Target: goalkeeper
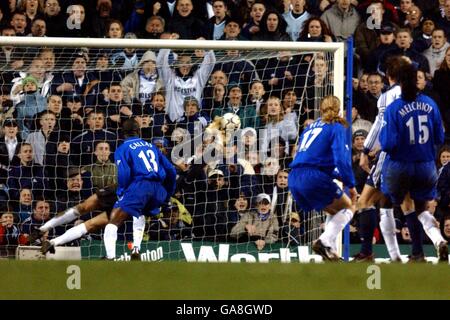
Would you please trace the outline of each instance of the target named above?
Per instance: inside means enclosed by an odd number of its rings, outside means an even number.
[[[60,213],[54,218],[50,220],[38,229],[35,229],[30,236],[30,240],[35,240],[42,237],[46,232],[55,227],[69,223],[87,213],[94,211],[101,211],[101,213],[90,219],[66,231],[64,234],[49,241],[44,241],[40,250],[44,254],[48,252],[55,253],[55,247],[61,245],[68,243],[85,235],[85,234],[94,232],[106,226],[109,220],[109,215],[113,208],[114,203],[117,201],[116,191],[116,187],[113,185],[97,190],[97,192],[81,203]],[[133,219],[133,243],[134,247],[131,257],[134,259],[139,258],[139,251],[142,240],[145,223],[144,216]]]

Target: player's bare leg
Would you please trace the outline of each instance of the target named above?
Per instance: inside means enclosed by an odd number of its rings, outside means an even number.
[[[325,230],[324,231],[317,241],[314,242],[312,248],[315,252],[321,255],[325,260],[334,261],[339,261],[339,255],[331,249],[336,240],[337,236],[352,219],[354,210],[354,203],[356,200],[356,191],[351,188],[351,194],[353,201],[345,193],[338,199],[334,199],[332,203],[324,209],[332,216],[329,221],[325,226]]]
[[[105,228],[104,237],[104,241],[106,252],[106,258],[110,260],[115,259],[116,255],[116,250],[117,232],[118,228],[129,215],[119,207],[112,209],[110,218],[108,223]]]
[[[69,208],[64,211],[57,213],[55,217],[51,219],[38,229],[33,230],[30,236],[30,243],[32,243],[36,240],[42,237],[44,233],[58,226],[63,225],[69,223],[73,221],[82,215],[97,209],[99,205],[99,200],[97,194],[93,194],[87,199],[74,207]]]
[[[104,227],[108,224],[108,215],[104,212],[90,219],[83,223],[81,223],[68,230],[62,235],[53,239],[48,241],[44,241],[41,248],[41,252],[44,254],[47,252],[55,253],[55,249],[54,247],[62,245],[70,242],[83,236],[88,233],[96,231]]]
[[[438,223],[434,217],[427,209],[427,201],[420,201],[414,200],[417,212],[421,212],[418,216],[419,221],[422,223],[424,231],[427,235],[432,241],[434,245],[438,252],[439,261],[448,263],[449,257],[448,243],[443,237],[438,226]]]

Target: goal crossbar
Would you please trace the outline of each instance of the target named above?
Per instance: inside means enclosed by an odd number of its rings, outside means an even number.
[[[230,50],[266,50],[283,51],[287,50],[292,51],[320,51],[333,53],[335,62],[333,72],[334,80],[334,95],[338,97],[343,103],[344,93],[344,52],[345,44],[341,42],[336,43],[322,42],[256,41],[225,41],[203,40],[177,40],[155,39],[122,39],[100,38],[75,38],[53,37],[8,37],[0,36],[0,46],[59,47],[68,47],[75,48],[80,47],[103,48],[126,48],[159,49],[163,48],[172,49],[183,49]]]

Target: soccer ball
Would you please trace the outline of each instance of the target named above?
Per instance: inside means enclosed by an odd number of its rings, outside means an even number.
[[[233,113],[227,113],[225,114],[224,114],[221,120],[221,128],[224,130],[236,130],[240,128],[241,124],[240,117]]]

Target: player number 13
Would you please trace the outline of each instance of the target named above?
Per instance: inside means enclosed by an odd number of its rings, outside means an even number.
[[[144,154],[144,151],[141,151],[138,155],[138,157],[142,159],[146,167],[146,168],[149,172],[154,171],[154,172],[158,172],[158,165],[156,161],[155,160],[155,153],[150,149],[149,148],[146,152],[146,154]]]

